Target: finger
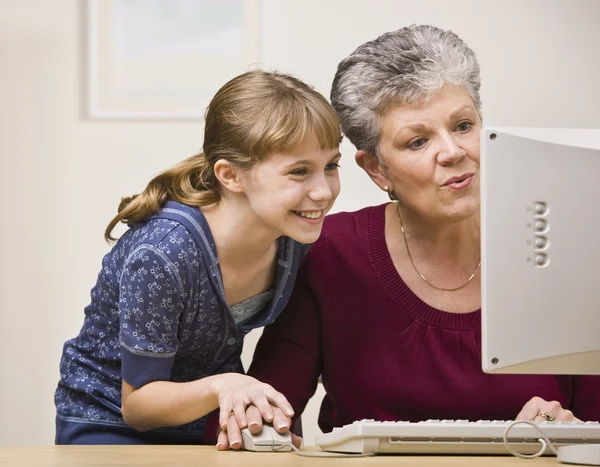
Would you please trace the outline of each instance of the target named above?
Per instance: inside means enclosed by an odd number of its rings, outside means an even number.
[[[298,449],[302,447],[303,443],[303,439],[293,433],[291,433],[292,443]]]
[[[271,387],[269,387],[270,389],[265,391],[265,394],[270,402],[274,405],[280,408],[287,416],[291,417],[294,415],[294,411],[291,405],[283,394],[277,391]]]
[[[246,416],[250,432],[254,434],[258,433],[262,430],[263,424],[263,419],[261,414],[257,407],[253,405],[249,405],[246,410]]]
[[[540,411],[548,413],[554,421],[560,421],[573,420],[574,418],[571,411],[566,410],[562,408],[561,404],[557,401],[550,401],[543,405]],[[541,417],[545,420],[547,418]]]
[[[563,409],[558,414],[555,418],[556,421],[576,421],[580,422],[582,420],[580,420],[574,416],[573,412],[569,410]]]
[[[265,420],[270,423],[272,422],[274,417],[273,408],[269,402],[266,396],[262,393],[255,393],[252,397],[251,401],[253,405],[257,408],[260,413]]]
[[[231,401],[227,400],[220,403],[219,420],[219,424],[222,430],[226,430],[227,428],[228,419],[232,410]]]
[[[224,451],[228,449],[229,445],[229,441],[227,431],[222,430],[219,434],[217,440],[217,449],[220,451]]]
[[[533,420],[534,422],[539,424],[540,423],[548,421],[542,416],[540,415],[536,415]]]
[[[556,401],[545,401],[538,407],[538,412],[533,420],[538,423],[552,421],[556,420],[559,416],[561,411],[563,411],[562,407],[560,403]]]
[[[233,410],[237,424],[242,429],[247,427],[246,410],[246,405],[243,401],[238,401],[233,405]]]
[[[534,397],[525,404],[522,409],[520,413],[517,415],[516,420],[525,420],[532,421],[536,418],[540,411],[542,405],[546,403],[546,401],[538,397]]]
[[[290,429],[292,421],[287,415],[285,415],[281,409],[277,407],[273,408],[274,415],[272,424],[274,428],[280,433],[286,433]]]
[[[229,418],[227,426],[227,434],[230,447],[235,450],[239,450],[242,446],[242,437],[240,428],[237,423],[236,419],[237,418],[233,416]]]

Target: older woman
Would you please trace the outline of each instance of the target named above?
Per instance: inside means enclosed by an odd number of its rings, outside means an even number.
[[[279,319],[266,328],[257,348],[249,374],[274,386],[287,397],[298,415],[302,413],[321,375],[326,392],[318,420],[323,432],[362,419],[419,421],[425,419],[512,419],[543,420],[539,414],[546,412],[556,420],[600,419],[599,378],[484,374],[481,369],[480,219],[479,214],[480,178],[479,170],[481,114],[479,65],[474,53],[456,34],[429,26],[411,26],[386,34],[359,47],[339,65],[332,87],[331,100],[340,117],[343,131],[356,147],[356,161],[379,187],[388,193],[391,203],[327,217],[321,236],[311,249],[301,269],[292,299]],[[248,414],[251,431],[258,430],[261,423],[259,411],[249,407]],[[237,427],[231,427],[228,442],[237,447]],[[275,422],[283,430],[289,422],[280,415]]]

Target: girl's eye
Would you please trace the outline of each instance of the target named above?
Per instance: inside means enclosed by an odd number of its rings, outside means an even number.
[[[471,129],[472,125],[472,122],[468,121],[462,121],[464,122],[460,122],[457,126],[457,129],[462,132],[465,132]]]
[[[296,176],[305,176],[308,172],[306,168],[299,168],[301,169],[296,169],[290,172],[291,175]]]
[[[422,147],[425,143],[426,142],[425,138],[420,137],[410,142],[409,147],[411,149],[418,149]]]

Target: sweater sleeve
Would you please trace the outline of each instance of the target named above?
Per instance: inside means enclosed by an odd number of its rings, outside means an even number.
[[[600,376],[573,376],[573,388],[571,409],[576,417],[584,421],[600,421]]]
[[[309,400],[315,392],[319,376],[322,370],[321,333],[320,315],[322,303],[325,297],[328,278],[327,238],[323,234],[318,241],[311,247],[299,270],[294,289],[286,308],[272,324],[266,327],[257,345],[248,374],[263,382],[270,384],[285,396],[294,408],[296,418],[300,416]]]
[[[184,293],[180,274],[162,251],[153,246],[147,245],[135,250],[127,260],[120,281],[120,299],[119,303],[121,354],[121,377],[127,382],[137,388],[153,381],[170,379],[173,363],[179,346],[178,333],[179,321],[184,309],[183,298]]]

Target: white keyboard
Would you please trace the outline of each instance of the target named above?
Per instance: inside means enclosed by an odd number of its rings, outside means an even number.
[[[330,433],[317,436],[316,443],[324,451],[348,453],[413,454],[508,454],[503,438],[506,428],[514,421],[503,421],[431,420],[416,422],[379,422],[372,420],[363,420],[335,429]],[[567,445],[600,443],[600,422],[542,422],[537,425],[557,447]],[[542,436],[531,425],[519,424],[511,428],[508,437],[511,447],[523,454],[532,454],[540,451],[541,445],[538,439]],[[545,454],[553,454],[547,448]]]

